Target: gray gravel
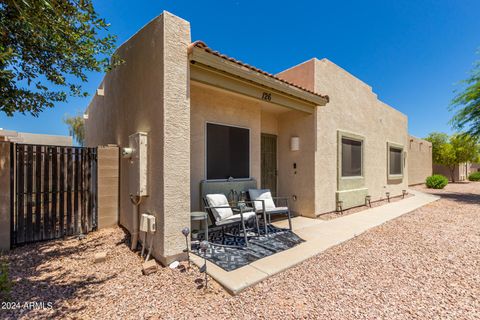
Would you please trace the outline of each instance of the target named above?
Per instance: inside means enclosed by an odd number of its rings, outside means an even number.
[[[14,250],[9,256],[14,282],[13,301],[53,301],[53,309],[0,311],[2,317],[29,318],[52,318],[113,319],[125,318],[192,319],[197,317],[223,319],[285,318],[344,319],[480,319],[480,183],[464,184],[451,184],[443,191],[420,190],[442,195],[442,199],[376,228],[329,250],[263,282],[233,297],[212,281],[209,290],[202,289],[201,275],[193,268],[185,271],[162,268],[155,274],[142,277],[140,257],[130,252],[124,241],[124,232],[119,228],[104,230],[91,234],[84,241],[72,240],[32,245]],[[93,265],[94,252],[108,251],[107,262]]]

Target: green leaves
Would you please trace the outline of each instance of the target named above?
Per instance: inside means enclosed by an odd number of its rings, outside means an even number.
[[[429,135],[426,140],[432,142],[432,157],[433,163],[443,165],[447,167],[452,171],[453,171],[456,165],[467,162],[477,162],[480,155],[480,150],[479,139],[468,134],[464,133],[455,134],[449,137],[447,134],[435,132]],[[453,179],[453,173],[452,175],[452,181]]]
[[[8,261],[0,254],[0,301],[8,301],[10,297],[11,287],[12,289],[12,283],[9,277],[9,270]]]
[[[480,61],[475,63],[475,64],[469,78],[463,81],[464,87],[462,92],[458,93],[456,97],[452,100],[451,109],[456,109],[457,110],[450,123],[458,130],[468,129],[465,131],[469,134],[480,138]]]
[[[442,189],[448,184],[448,180],[445,176],[436,174],[426,178],[426,186],[429,188],[438,189]]]
[[[434,163],[449,166],[455,165],[466,162],[474,162],[478,159],[480,150],[479,146],[478,139],[467,134],[463,133],[455,134],[449,137],[447,134],[435,132],[430,134],[425,140],[432,142],[432,159]]]
[[[116,37],[106,33],[109,25],[95,11],[91,0],[74,1],[70,0],[7,0],[0,3],[0,110],[10,116],[16,111],[36,116],[46,108],[52,108],[56,102],[65,102],[68,96],[86,96],[81,83],[87,81],[87,72],[92,71],[100,72],[109,70],[122,62],[116,55],[111,61],[108,57],[113,53]]]
[[[64,119],[64,123],[68,125],[70,136],[71,134],[81,147],[82,146],[84,145],[85,137],[85,132],[83,114],[79,114],[76,116],[71,116],[71,117],[67,115]]]

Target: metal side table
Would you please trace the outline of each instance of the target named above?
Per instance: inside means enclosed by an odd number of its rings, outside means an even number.
[[[203,221],[204,225],[205,235],[205,240],[208,241],[209,241],[208,234],[208,215],[206,212],[196,211],[190,213],[192,223],[194,221]]]

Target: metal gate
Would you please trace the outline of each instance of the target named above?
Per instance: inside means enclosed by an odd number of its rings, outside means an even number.
[[[70,147],[39,145],[16,144],[12,153],[15,158],[12,162],[15,166],[12,171],[12,189],[14,197],[14,202],[12,207],[11,228],[12,246],[33,242],[59,238],[85,233],[97,229],[97,148]]]
[[[261,133],[261,189],[270,189],[272,195],[277,196],[277,136],[275,135]]]

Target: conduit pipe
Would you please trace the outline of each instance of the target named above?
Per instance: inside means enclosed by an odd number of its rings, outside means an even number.
[[[136,250],[138,242],[139,228],[139,206],[142,201],[142,197],[138,195],[136,195],[130,194],[130,198],[131,202],[135,207],[135,212],[133,216],[133,228],[131,244],[131,250]]]

